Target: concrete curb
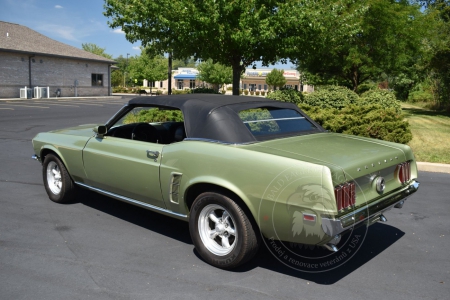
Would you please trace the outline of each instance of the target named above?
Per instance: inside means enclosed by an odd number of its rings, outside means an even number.
[[[423,162],[417,162],[417,166],[419,171],[430,172],[446,173],[450,173],[450,165],[448,164],[433,163]]]
[[[22,98],[6,98],[0,99],[0,101],[31,101],[35,100],[40,101],[59,100],[78,99],[121,99],[123,95],[114,95],[110,96],[94,96],[74,97],[59,97],[39,98],[34,98],[30,99]]]

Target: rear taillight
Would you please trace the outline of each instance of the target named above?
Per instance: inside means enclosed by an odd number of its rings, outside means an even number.
[[[341,210],[355,205],[356,199],[356,186],[354,182],[348,182],[338,186],[334,188],[335,197],[338,210],[339,211]]]
[[[396,172],[398,180],[403,184],[407,182],[411,179],[411,170],[410,161],[407,161],[397,165]]]

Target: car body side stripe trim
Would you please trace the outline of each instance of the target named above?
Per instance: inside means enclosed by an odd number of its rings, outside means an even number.
[[[156,206],[143,202],[123,196],[119,195],[100,189],[79,182],[75,182],[77,185],[90,190],[113,198],[118,200],[136,205],[150,210],[171,216],[183,220],[187,221],[188,217],[189,216],[181,214]]]

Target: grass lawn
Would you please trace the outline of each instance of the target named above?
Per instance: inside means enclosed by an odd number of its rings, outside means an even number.
[[[431,111],[411,104],[402,103],[402,109],[408,122],[409,122],[413,138],[408,144],[412,149],[415,155],[417,161],[439,163],[445,163],[450,164],[450,114],[448,113]]]

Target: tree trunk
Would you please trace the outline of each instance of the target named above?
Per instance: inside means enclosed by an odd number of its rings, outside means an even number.
[[[172,80],[171,82],[172,76],[172,54],[173,53],[169,52],[168,63],[168,95],[171,95],[172,91]]]
[[[240,61],[238,62],[233,64],[232,67],[233,71],[232,94],[235,95],[241,95],[239,94],[240,86],[240,79],[242,70],[242,66],[240,65]]]
[[[358,89],[359,80],[358,71],[357,67],[354,67],[353,70],[352,79],[353,91],[356,93]]]

